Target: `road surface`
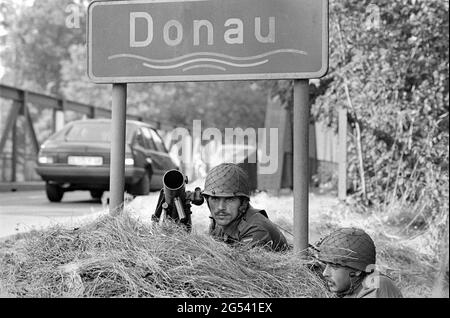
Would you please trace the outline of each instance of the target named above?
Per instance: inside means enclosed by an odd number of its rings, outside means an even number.
[[[61,224],[71,226],[94,219],[99,216],[109,212],[104,200],[93,200],[88,191],[77,191],[65,193],[62,201],[58,203],[49,202],[44,191],[35,191],[0,192],[0,239],[13,234],[26,232],[34,229],[39,230],[55,224]],[[269,212],[270,218],[276,222],[280,221],[284,224],[292,224],[292,213],[293,201],[292,194],[279,197],[270,196],[264,193],[260,193],[251,199],[255,207],[264,208]],[[151,216],[154,211],[159,192],[152,192],[147,196],[140,196],[127,203],[128,210],[145,222],[150,222]],[[319,215],[323,209],[331,209],[337,202],[336,196],[320,195],[310,193],[309,210],[312,222],[315,215]],[[192,206],[192,213],[193,230],[206,234],[209,224],[209,211],[205,203],[201,206]],[[309,236],[310,242],[315,242],[319,236],[311,226]],[[186,189],[191,191],[197,186],[203,186],[203,181],[195,182],[187,185]],[[293,239],[287,233],[289,239]]]
[[[60,222],[69,222],[77,218],[83,217],[97,213],[102,210],[102,203],[98,200],[91,200],[89,192],[78,191],[65,194],[62,202],[58,203],[50,203],[43,191],[19,191],[17,192],[4,192],[0,193],[0,237],[36,229]]]
[[[57,203],[49,202],[44,191],[19,191],[15,192],[0,192],[0,237],[3,237],[18,233],[26,232],[34,229],[38,230],[54,224],[69,224],[92,219],[108,211],[107,206],[99,200],[92,199],[88,191],[77,191],[65,193],[61,202]],[[156,192],[150,195],[156,197]]]

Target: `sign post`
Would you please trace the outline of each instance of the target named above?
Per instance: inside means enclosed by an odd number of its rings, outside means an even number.
[[[345,201],[346,197],[347,187],[347,177],[346,173],[347,165],[347,110],[341,107],[338,111],[338,128],[339,156],[338,163],[339,161],[338,174],[338,196],[339,200]]]
[[[123,203],[124,175],[124,156],[126,93],[126,83],[142,82],[210,81],[290,79],[295,80],[294,99],[294,213],[295,250],[302,250],[308,246],[308,140],[309,116],[308,79],[324,77],[328,69],[328,0],[160,0],[104,1],[93,0],[88,7],[87,30],[87,75],[94,83],[113,83],[111,170],[111,209],[117,209]]]
[[[294,251],[299,252],[304,250],[308,247],[309,225],[308,227],[309,219],[309,162],[309,116],[310,112],[309,95],[309,80],[294,80],[294,87],[293,110],[293,182],[294,208]]]
[[[109,205],[110,213],[114,215],[119,214],[123,210],[125,175],[125,149],[126,127],[126,108],[127,88],[127,84],[121,83],[112,85],[112,110],[111,133],[111,144],[110,167],[110,203]]]

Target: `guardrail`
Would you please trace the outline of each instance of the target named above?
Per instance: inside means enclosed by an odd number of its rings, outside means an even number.
[[[68,100],[63,98],[38,93],[0,84],[0,100],[5,99],[12,100],[13,104],[6,117],[5,126],[0,133],[0,183],[8,182],[15,186],[20,182],[25,183],[31,181],[42,181],[35,171],[36,159],[40,144],[33,124],[28,105],[32,105],[41,108],[48,108],[53,110],[53,133],[57,127],[57,112],[71,111],[85,115],[90,118],[102,117],[111,118],[111,110]],[[338,143],[335,137],[330,137],[334,133],[325,129],[325,126],[317,130],[314,125],[310,127],[310,149],[315,149],[313,154],[310,153],[310,174],[317,173],[319,162],[327,175],[336,169],[337,161],[332,159],[337,156],[337,144],[346,144],[345,138],[340,138]],[[281,166],[285,165],[289,169],[284,173],[282,168],[273,176],[264,181],[262,177],[258,177],[258,186],[273,188],[290,187],[292,183],[292,173],[291,169],[292,163],[292,151],[287,152],[283,151],[279,158]],[[20,116],[24,118],[28,128],[32,150],[26,149],[21,151],[18,146],[22,140],[18,140],[18,135],[25,133],[18,129],[17,121]],[[345,158],[337,160],[340,168],[339,179],[340,198],[345,198],[346,188],[345,170],[346,162]],[[155,120],[148,122],[156,128],[167,132],[176,127],[174,124]],[[193,159],[187,163],[181,162],[182,171],[186,174],[195,174]],[[340,113],[340,136],[346,137],[346,113]],[[144,121],[142,117],[127,113],[127,118],[140,121]],[[7,140],[11,140],[11,147],[6,147]],[[4,104],[0,103],[0,115]],[[282,106],[273,111],[278,113]],[[346,147],[342,147],[344,156]],[[202,147],[199,153],[204,153]],[[267,127],[272,127],[271,125],[266,123]],[[322,150],[318,157],[318,150]],[[172,135],[168,134],[169,141]],[[5,147],[11,149],[5,151]],[[280,127],[286,125],[282,123]],[[7,185],[8,190],[11,185]],[[191,132],[190,128],[186,127]]]
[[[54,133],[57,129],[57,112],[72,111],[84,115],[89,118],[111,118],[111,111],[112,110],[65,99],[65,98],[38,93],[6,85],[0,83],[0,98],[10,100],[13,102],[6,117],[5,126],[0,133],[0,143],[1,165],[0,182],[17,182],[17,168],[19,156],[24,157],[18,150],[18,119],[22,116],[27,127],[33,150],[33,155],[37,157],[40,145],[33,123],[30,113],[29,104],[39,108],[53,109],[53,127],[50,127]],[[158,129],[163,129],[163,127],[175,127],[171,124],[158,121],[151,121],[150,123]],[[127,114],[127,119],[143,121],[143,117],[131,114]],[[8,140],[11,140],[11,151],[4,152]],[[7,153],[11,155],[9,160],[11,164],[5,164],[6,160],[4,155]],[[9,180],[4,179],[5,174],[4,169],[8,169]],[[26,177],[24,181],[30,181]],[[1,107],[6,103],[1,103]],[[29,159],[24,161],[30,161]]]

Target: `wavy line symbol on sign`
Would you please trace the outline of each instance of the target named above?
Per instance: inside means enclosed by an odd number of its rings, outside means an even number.
[[[117,54],[109,56],[108,59],[110,60],[122,58],[130,58],[136,60],[143,61],[142,65],[149,68],[156,69],[176,69],[187,65],[188,64],[195,64],[183,68],[182,72],[198,68],[209,68],[226,71],[225,65],[234,67],[245,68],[253,67],[265,64],[270,60],[264,58],[284,53],[306,55],[308,54],[304,51],[293,49],[279,49],[256,55],[244,57],[234,56],[212,52],[202,52],[192,53],[177,57],[168,59],[153,59],[134,54]]]

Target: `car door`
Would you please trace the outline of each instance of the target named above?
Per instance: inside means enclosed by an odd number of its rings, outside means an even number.
[[[165,170],[169,170],[177,168],[167,150],[161,137],[157,132],[157,131],[153,129],[149,129],[151,133],[152,139],[155,145],[160,157],[162,158]]]
[[[135,167],[144,168],[148,165],[150,155],[149,150],[149,146],[147,143],[142,130],[138,128],[135,133],[132,144],[133,144],[133,149],[135,164],[134,162]]]
[[[152,130],[147,127],[141,127],[142,135],[147,146],[147,152],[146,150],[147,158],[147,162],[151,163],[153,174],[151,181],[151,188],[154,189],[162,188],[163,184],[162,183],[162,178],[167,169],[166,162],[165,164],[166,159],[160,152],[152,137]]]

